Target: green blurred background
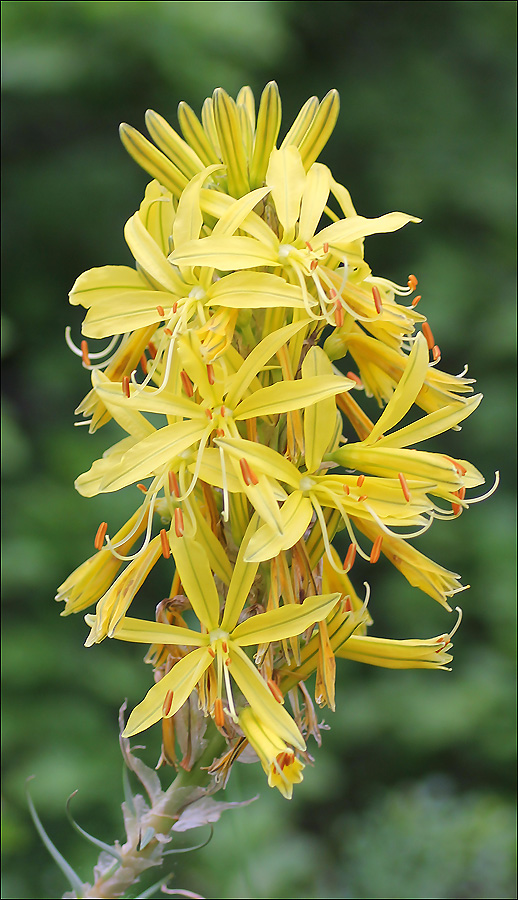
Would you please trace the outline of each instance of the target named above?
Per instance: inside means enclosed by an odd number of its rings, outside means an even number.
[[[150,685],[138,648],[107,643],[86,651],[82,617],[61,618],[53,597],[57,585],[89,554],[99,520],[119,523],[131,502],[126,496],[84,500],[74,493],[72,482],[106,447],[113,434],[73,428],[73,410],[88,388],[87,375],[63,343],[67,323],[78,341],[81,313],[67,304],[67,293],[78,274],[92,266],[132,262],[122,236],[123,224],[139,205],[147,179],[120,146],[116,130],[121,120],[143,129],[144,110],[151,106],[175,125],[176,105],[183,98],[198,111],[204,98],[220,85],[233,94],[246,83],[259,95],[266,81],[277,79],[283,100],[285,129],[307,97],[337,87],[343,101],[338,126],[321,159],[350,190],[359,212],[370,217],[398,209],[424,218],[398,234],[367,239],[366,256],[376,273],[404,283],[413,271],[447,371],[459,372],[466,361],[486,398],[478,412],[439,446],[478,465],[491,485],[496,467],[503,473],[499,492],[452,523],[439,523],[416,544],[473,586],[460,600],[465,620],[456,638],[454,672],[393,672],[340,661],[337,713],[324,712],[329,730],[291,804],[267,787],[259,766],[235,766],[228,799],[262,796],[252,807],[225,814],[206,849],[179,858],[173,883],[215,898],[512,898],[514,894],[514,447],[515,381],[514,216],[515,2],[166,2],[5,2],[3,10],[4,258],[3,356],[4,698],[4,898],[55,898],[68,888],[31,825],[24,797],[25,778],[33,773],[32,794],[54,842],[85,879],[97,855],[65,822],[64,801],[77,788],[74,811],[82,826],[109,842],[121,836],[121,764],[117,744],[117,709],[125,696],[133,705]],[[440,607],[382,564],[355,568],[356,585],[368,577],[372,585],[373,634],[404,638],[433,636],[451,628],[451,620]],[[159,751],[159,733],[147,735],[145,758],[154,765]]]

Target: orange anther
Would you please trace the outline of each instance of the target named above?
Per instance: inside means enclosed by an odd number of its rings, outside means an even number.
[[[216,698],[214,706],[214,716],[215,724],[219,727],[223,727],[224,723],[224,717],[223,704],[221,698]]]
[[[164,699],[162,707],[162,712],[164,717],[168,716],[172,707],[174,694],[173,690],[168,690]]]
[[[373,546],[371,550],[370,559],[370,563],[376,563],[379,559],[381,551],[383,540],[383,536],[379,535],[375,540]]]
[[[330,288],[329,291],[329,297],[330,299],[334,299],[336,296],[336,291],[332,288]]]
[[[284,703],[284,696],[278,685],[273,680],[269,679],[267,683],[270,690],[275,699],[280,703]]]
[[[326,255],[329,251],[329,246],[328,242],[324,242],[323,247],[323,251]]]
[[[373,298],[377,313],[380,314],[382,313],[382,302],[380,293],[378,288],[375,284],[372,287],[372,292]]]
[[[415,275],[411,274],[410,274],[408,278],[408,287],[413,291],[415,290],[418,284],[418,280]]]
[[[317,268],[318,264],[318,260],[314,259],[313,259],[310,264],[310,270],[313,271]]]
[[[212,648],[208,648],[208,651],[210,655],[214,658],[216,657],[216,653],[215,652]]]
[[[358,387],[362,388],[363,386],[361,379],[356,373],[350,371],[348,372],[347,373],[347,377],[354,381]]]
[[[346,484],[344,484],[343,487],[343,489],[346,495],[349,495],[350,493],[350,489],[348,485]]]
[[[224,662],[227,667],[230,667],[231,663],[230,657],[227,657]]]
[[[167,533],[165,529],[161,529],[160,533],[162,552],[164,558],[168,559],[170,556],[170,547]]]
[[[184,390],[189,398],[193,396],[194,392],[193,386],[185,370],[180,371],[180,376]]]
[[[432,353],[433,359],[436,363],[437,362],[441,359],[441,352],[439,346],[435,344],[432,349]]]
[[[362,502],[368,499],[367,495],[362,495],[357,498],[357,502]]]
[[[223,404],[220,409],[220,414],[223,418],[225,415],[225,407]]]
[[[158,313],[162,318],[165,316],[165,312],[163,307],[161,305],[157,305],[156,308]]]
[[[444,454],[443,453],[444,458],[451,462],[455,468],[458,474],[462,475],[466,475],[467,471],[465,467],[461,465],[461,463],[454,459]]]
[[[174,511],[174,515],[175,533],[177,537],[182,537],[184,533],[184,520],[183,513],[181,509],[177,507]]]
[[[208,419],[212,420],[213,417],[212,412],[209,408],[206,408],[205,411],[205,415],[206,415]]]
[[[142,493],[146,494],[147,492],[147,488],[144,484],[140,483],[139,482],[136,486]]]
[[[343,565],[344,572],[347,573],[352,569],[355,560],[356,554],[356,543],[351,543],[348,549]]]
[[[348,594],[342,602],[342,608],[344,612],[352,612],[353,608],[351,598]]]
[[[173,304],[172,311],[174,315],[177,312],[178,304],[176,300]]]
[[[342,305],[340,301],[336,299],[335,304],[335,323],[336,327],[341,327],[344,323],[344,310]]]
[[[257,485],[259,481],[258,477],[253,471],[250,466],[248,462],[244,457],[239,460],[242,475],[246,485]]]
[[[305,242],[306,246],[310,252],[314,252],[312,247],[310,243],[307,241]]]
[[[429,350],[432,350],[435,344],[435,342],[432,331],[429,324],[426,322],[422,324],[422,332],[426,339]]]
[[[398,475],[404,497],[407,502],[410,502],[410,494],[406,480],[404,475],[400,472]]]
[[[175,471],[170,470],[168,474],[169,491],[174,494],[174,496],[178,498],[180,496],[180,492],[178,482]]]
[[[456,496],[460,497],[459,498],[459,499],[464,500],[466,493],[466,488],[467,487],[463,486],[456,492],[454,492]]]
[[[360,474],[357,479],[357,486],[360,487],[362,486],[365,480],[365,476],[364,474]]]
[[[165,334],[170,337],[171,337],[173,333],[171,329],[167,327],[165,328],[164,329],[164,334]]]
[[[414,297],[411,303],[411,307],[414,308],[416,307],[419,302],[422,298],[422,295],[417,295],[419,296]]]
[[[452,510],[455,516],[459,516],[462,511],[463,507],[458,504],[453,503],[452,506]]]
[[[219,437],[223,437],[225,436],[225,432],[224,429],[220,428],[219,427],[216,431],[217,436]]]
[[[99,527],[96,534],[94,541],[94,545],[95,549],[99,550],[102,548],[108,527],[106,522],[102,522]]]
[[[155,359],[157,351],[156,348],[155,344],[153,342],[149,342],[148,345],[148,350],[152,359]]]
[[[226,641],[222,641],[222,648],[224,653],[228,653],[228,645]]]
[[[213,367],[210,363],[206,365],[209,384],[213,385],[215,382],[214,368]]]
[[[140,358],[140,364],[144,375],[147,375],[147,358],[144,353]]]
[[[90,366],[90,361],[88,351],[88,345],[86,340],[82,340],[81,343],[82,361],[85,366]]]
[[[130,395],[130,381],[129,376],[126,375],[122,377],[122,383],[121,381],[122,390],[123,394],[129,399]]]

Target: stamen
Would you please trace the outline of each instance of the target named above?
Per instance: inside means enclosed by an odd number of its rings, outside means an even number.
[[[223,727],[224,723],[224,717],[223,704],[221,698],[216,698],[214,706],[214,717],[215,723],[217,727]]]
[[[140,358],[140,363],[142,370],[145,376],[147,373],[147,358],[144,353]]]
[[[469,505],[483,501],[489,497],[495,492],[498,487],[500,479],[499,471],[495,471],[495,480],[493,486],[484,494],[479,497],[469,499]]]
[[[99,550],[102,548],[107,530],[107,522],[102,522],[99,527],[96,534],[94,541],[94,545],[95,549]]]
[[[149,352],[152,359],[154,360],[156,356],[157,352],[156,347],[154,343],[150,341],[148,344],[147,348]]]
[[[408,287],[414,292],[418,284],[418,280],[415,275],[411,274],[410,274],[408,278]]]
[[[456,623],[453,629],[449,634],[449,636],[450,642],[453,636],[456,632],[460,626],[462,619],[462,609],[456,606],[455,610],[458,614],[458,618]]]
[[[406,501],[409,502],[411,498],[407,483],[404,475],[401,472],[397,474],[401,485],[402,491]]]
[[[346,574],[352,569],[355,560],[356,554],[356,543],[351,543],[348,549],[343,565],[343,569]]]
[[[364,474],[360,474],[357,479],[357,486],[360,487],[362,486],[365,480],[365,476]]]
[[[415,308],[418,304],[421,299],[422,299],[422,295],[419,295],[414,298],[413,299],[411,303],[411,308]]]
[[[270,690],[272,694],[277,701],[282,704],[284,703],[284,696],[278,685],[272,679],[268,679],[267,683]]]
[[[81,340],[81,350],[83,363],[87,368],[90,364],[90,360],[88,350],[88,344],[86,340]]]
[[[169,690],[166,695],[162,707],[162,712],[164,717],[168,716],[172,707],[174,694],[173,690]]]
[[[375,284],[372,287],[372,293],[376,310],[379,316],[382,312],[382,308],[383,310],[381,296],[378,288]]]
[[[314,252],[313,249],[313,248],[309,242],[307,241],[305,241],[305,244],[308,249],[310,252]]]
[[[347,377],[354,381],[359,388],[363,388],[363,383],[361,379],[358,375],[353,372],[350,371],[346,373],[346,377]]]
[[[444,458],[451,462],[455,468],[458,474],[463,476],[467,474],[467,470],[461,463],[443,453]]]
[[[223,404],[220,409],[220,413],[223,418],[225,415],[225,407]]]
[[[432,349],[432,354],[434,362],[436,362],[440,361],[441,357],[441,352],[439,346],[435,344]]]
[[[245,458],[241,458],[239,462],[242,474],[244,480],[246,485],[257,485],[259,481],[258,477],[253,471],[250,466],[248,462]]]
[[[178,482],[176,475],[174,471],[170,470],[168,474],[169,489],[172,494],[178,499],[180,495],[180,492]]]
[[[167,327],[165,328],[164,329],[164,334],[165,334],[169,337],[171,337],[173,334],[172,330],[168,327]]]
[[[168,538],[167,533],[165,529],[161,529],[160,533],[162,552],[163,556],[167,559],[170,557],[170,547]]]
[[[343,600],[342,603],[342,611],[345,612],[351,612],[353,611],[353,607],[350,595],[346,595]]]
[[[130,381],[129,376],[126,375],[122,377],[122,383],[121,381],[122,391],[123,393],[129,400],[130,396]]]
[[[317,268],[318,264],[318,260],[314,259],[313,259],[310,264],[310,270],[313,271]]]
[[[144,484],[140,483],[139,482],[136,486],[142,493],[147,494],[147,488]]]
[[[341,327],[344,323],[344,310],[342,304],[338,298],[335,302],[334,310],[335,314],[335,321],[336,327]]]
[[[350,494],[350,489],[348,485],[346,484],[343,485],[343,489],[345,493],[345,494],[349,496]]]
[[[375,540],[371,552],[370,557],[370,561],[372,564],[376,563],[379,559],[381,551],[381,548],[383,540],[383,536],[379,535]]]
[[[214,658],[216,657],[216,653],[215,652],[212,648],[208,648],[208,651],[210,655]]]
[[[329,251],[329,244],[328,242],[324,242],[323,247],[323,251],[326,255]]]
[[[222,648],[224,653],[228,653],[228,645],[226,641],[222,641]]]
[[[164,309],[161,305],[157,305],[156,308],[159,315],[163,318],[165,317],[165,313]]]
[[[357,502],[362,502],[368,499],[368,496],[366,495],[361,495],[357,498]]]
[[[178,302],[176,300],[173,304],[172,310],[173,314],[176,314],[178,306]]]
[[[329,299],[333,300],[336,296],[336,291],[334,288],[330,288],[329,291]]]
[[[429,351],[434,349],[435,342],[432,331],[428,322],[422,323],[422,332],[426,339]]]
[[[224,429],[220,428],[219,427],[216,431],[216,435],[219,437],[225,437],[225,433]]]
[[[206,408],[205,411],[205,415],[206,415],[208,419],[212,420],[213,417],[212,412],[210,409]]]
[[[183,513],[181,509],[177,507],[174,511],[174,515],[175,533],[178,538],[183,536],[184,532],[184,520]]]
[[[180,372],[180,376],[184,390],[188,397],[191,398],[194,393],[193,385],[184,369]]]
[[[213,385],[215,382],[215,377],[214,370],[213,366],[210,363],[206,365],[209,384]]]
[[[90,360],[95,359],[100,359],[108,355],[119,340],[121,335],[114,335],[105,349],[95,353],[88,353],[88,360],[87,366],[90,367]],[[83,344],[87,342],[81,342],[81,348],[76,346],[71,337],[71,327],[66,325],[65,332],[65,340],[70,350],[78,357],[83,357],[83,362],[85,362],[83,354]],[[108,364],[110,360],[106,360],[101,366],[96,366],[97,369]]]

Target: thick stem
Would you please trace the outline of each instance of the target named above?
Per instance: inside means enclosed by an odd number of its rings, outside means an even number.
[[[149,868],[162,866],[164,859],[164,853],[169,845],[159,838],[168,836],[172,826],[184,809],[200,797],[200,788],[206,788],[212,779],[206,770],[225,747],[225,740],[214,726],[209,725],[210,737],[206,747],[191,771],[180,770],[170,787],[160,797],[159,801],[142,816],[135,834],[128,834],[126,842],[121,848],[117,841],[112,848],[121,858],[121,862],[114,861],[113,867],[107,869],[102,854],[94,871],[94,885],[84,884],[84,892],[80,895],[68,892],[65,896],[70,900],[81,897],[90,900],[114,900],[123,896],[130,887],[137,882],[141,874]],[[139,848],[143,838],[151,827],[155,833],[142,850]]]

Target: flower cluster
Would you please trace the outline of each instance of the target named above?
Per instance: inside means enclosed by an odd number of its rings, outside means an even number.
[[[349,194],[317,158],[332,132],[340,108],[337,92],[308,100],[278,147],[282,105],[274,82],[265,87],[256,113],[253,92],[243,87],[235,101],[220,88],[204,103],[201,119],[183,102],[177,111],[182,136],[151,110],[145,118],[154,145],[128,125],[121,126],[122,141],[131,155],[152,177],[138,211],[127,222],[124,233],[136,265],[95,267],[78,277],[69,300],[86,308],[81,347],[69,343],[91,373],[92,388],[79,407],[92,433],[113,418],[125,435],[76,480],[76,489],[85,497],[136,486],[140,502],[132,518],[110,537],[103,522],[95,538],[96,553],[58,588],[65,615],[96,604],[95,612],[87,615],[87,646],[109,638],[152,645],[146,659],[154,665],[156,683],[129,716],[125,738],[163,720],[164,759],[176,759],[169,723],[193,696],[229,742],[228,761],[249,741],[270,780],[287,798],[301,779],[308,733],[319,739],[317,720],[305,679],[316,673],[315,703],[335,707],[335,656],[381,666],[446,668],[453,630],[429,640],[386,640],[369,636],[368,596],[359,599],[349,576],[357,554],[374,565],[382,553],[408,581],[450,610],[449,599],[462,588],[458,576],[425,557],[408,542],[438,519],[457,517],[470,502],[465,493],[485,480],[468,461],[412,447],[462,423],[480,403],[469,379],[439,371],[440,353],[425,317],[418,313],[415,275],[403,287],[372,273],[364,258],[364,238],[370,234],[391,232],[419,219],[396,211],[371,220],[357,214]],[[150,621],[128,616],[131,602],[158,561],[171,569],[172,588]],[[374,395],[383,411],[373,423],[357,400]],[[345,529],[349,545],[343,561],[331,544],[336,533]],[[89,340],[110,339],[105,351],[91,352]],[[346,358],[347,376],[335,366]]]

